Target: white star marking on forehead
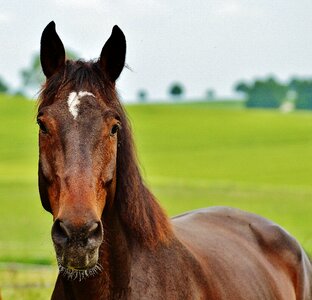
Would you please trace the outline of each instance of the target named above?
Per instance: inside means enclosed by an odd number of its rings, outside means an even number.
[[[90,96],[95,97],[94,94],[91,93],[86,91],[81,91],[78,93],[73,91],[69,94],[67,102],[69,110],[69,112],[73,115],[74,119],[76,119],[78,115],[79,111],[78,107],[80,103],[80,99],[85,96]]]

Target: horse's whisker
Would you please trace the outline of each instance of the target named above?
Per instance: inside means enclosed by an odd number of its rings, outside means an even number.
[[[58,259],[58,263],[59,273],[63,276],[69,280],[76,280],[81,281],[91,277],[93,277],[97,275],[103,271],[103,269],[101,265],[99,263],[97,264],[93,267],[89,269],[82,270],[78,269],[70,269],[62,265]]]

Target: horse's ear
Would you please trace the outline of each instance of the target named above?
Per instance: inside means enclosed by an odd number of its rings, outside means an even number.
[[[102,69],[112,82],[115,82],[119,76],[125,64],[126,46],[126,42],[125,35],[116,24],[113,28],[111,35],[105,44],[102,50],[99,61],[100,65]]]
[[[42,34],[41,38],[41,42],[40,57],[42,68],[44,75],[48,78],[57,72],[60,68],[64,66],[65,62],[65,50],[62,42],[55,30],[55,25],[54,20],[47,25]]]

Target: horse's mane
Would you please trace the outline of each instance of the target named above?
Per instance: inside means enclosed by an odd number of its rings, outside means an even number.
[[[166,242],[171,236],[171,228],[170,223],[166,215],[157,202],[154,196],[144,184],[139,169],[130,126],[127,116],[118,98],[114,84],[109,81],[102,72],[98,63],[94,62],[72,61],[68,60],[65,65],[64,68],[49,78],[44,85],[40,94],[38,105],[39,109],[60,100],[57,99],[58,91],[62,89],[77,90],[87,90],[101,97],[107,106],[115,110],[121,119],[122,129],[119,133],[118,140],[117,165],[117,177],[115,199],[114,201],[122,223],[125,229],[131,237],[135,238],[140,244],[151,248],[155,247],[160,242]]]

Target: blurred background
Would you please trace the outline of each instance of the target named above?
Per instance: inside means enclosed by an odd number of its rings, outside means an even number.
[[[312,254],[312,107],[312,2],[308,0],[278,0],[274,1],[222,0],[167,1],[161,0],[94,0],[2,1],[0,15],[0,58],[0,289],[3,299],[49,299],[52,291],[57,273],[50,233],[53,218],[41,207],[37,186],[37,151],[36,99],[44,78],[40,69],[39,53],[41,32],[52,19],[56,22],[57,30],[65,46],[69,58],[96,59],[116,23],[123,30],[127,39],[127,65],[117,83],[119,94],[131,120],[143,176],[150,187],[170,216],[195,208],[218,205],[229,205],[262,215],[280,224],[300,241],[308,253]]]

